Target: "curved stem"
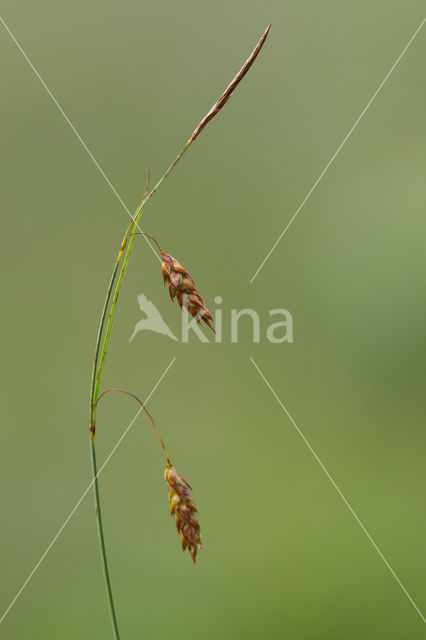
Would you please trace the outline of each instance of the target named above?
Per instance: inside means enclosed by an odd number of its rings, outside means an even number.
[[[116,279],[119,267],[127,242],[130,233],[133,227],[134,222],[132,218],[129,224],[121,244],[116,260],[108,288],[99,325],[93,364],[91,381],[90,402],[90,445],[92,468],[92,473],[94,480],[94,497],[100,549],[106,590],[114,636],[115,640],[120,640],[117,617],[115,609],[108,564],[101,510],[99,484],[97,474],[97,469],[95,443],[95,417],[94,412],[97,401],[96,396],[96,383],[99,379],[98,370],[98,365],[101,341],[108,309],[113,287]],[[105,352],[101,358],[105,361]],[[148,188],[147,184],[145,196]]]
[[[164,252],[159,244],[155,238],[151,235],[145,232],[136,232],[129,235],[142,235],[149,238],[154,241],[161,254],[164,254]]]
[[[96,456],[95,441],[95,431],[94,424],[96,408],[101,399],[109,392],[119,392],[130,396],[136,400],[141,406],[151,421],[154,430],[162,446],[166,459],[168,465],[172,465],[163,440],[156,426],[154,419],[141,400],[134,394],[126,390],[118,388],[110,388],[101,393],[94,404],[92,410],[92,422],[90,443],[92,467],[92,471],[94,480],[94,491],[98,530],[104,577],[114,636],[115,640],[120,640],[118,624],[113,597],[106,548],[103,526],[100,502],[100,496]]]
[[[150,193],[143,198],[133,217],[129,230],[126,234],[119,253],[117,268],[121,259],[121,255],[127,245],[123,263],[117,282],[112,300],[111,306],[101,352],[98,370],[93,374],[92,379],[93,392],[91,404],[93,414],[93,405],[96,401],[98,397],[104,365],[118,299],[134,240],[134,236],[137,234],[136,229],[139,229],[139,223],[144,206],[171,172],[195,138],[191,137],[178,155],[157,183]],[[99,353],[99,345],[96,352]],[[108,301],[111,299],[109,294]],[[101,337],[99,335],[99,344]]]
[[[143,198],[134,215],[129,225],[120,247],[107,292],[104,304],[98,331],[92,372],[90,392],[90,425],[92,465],[94,480],[94,493],[102,560],[104,571],[105,581],[115,638],[119,640],[119,634],[109,574],[101,514],[99,488],[96,473],[95,433],[95,408],[100,397],[99,390],[119,294],[126,270],[134,239],[133,233],[138,229],[143,207],[146,203],[155,193],[171,172],[190,146],[202,131],[207,124],[222,108],[230,98],[234,90],[252,65],[264,43],[270,29],[269,25],[246,62],[213,106],[201,121],[178,155],[159,180],[152,190],[148,194],[149,180]],[[124,253],[124,260],[119,274],[119,267]],[[109,306],[110,308],[106,329],[105,324]],[[111,303],[112,290],[116,282],[113,298]],[[133,396],[139,403],[143,405],[137,397]]]
[[[105,300],[98,330],[92,372],[90,398],[90,445],[92,468],[92,474],[94,481],[94,497],[100,549],[106,590],[114,636],[115,640],[120,640],[117,617],[114,603],[108,564],[101,510],[99,484],[97,474],[96,452],[95,445],[95,408],[98,400],[96,396],[97,392],[96,384],[100,379],[98,368],[99,355],[102,336],[109,304],[113,287],[116,279],[119,267],[130,233],[134,225],[134,219],[132,218],[124,236],[117,257],[108,288]],[[150,174],[148,172],[148,179],[142,203],[146,197],[148,191]],[[106,347],[101,356],[102,364],[105,359]]]
[[[115,640],[120,638],[110,578],[101,510],[99,485],[97,475],[95,440],[96,425],[95,420],[95,408],[100,397],[99,390],[115,313],[119,294],[124,277],[134,239],[131,231],[136,232],[144,204],[148,199],[147,195],[148,184],[144,197],[129,225],[120,247],[107,292],[97,336],[94,360],[92,371],[90,401],[90,422],[92,473],[94,480],[94,496],[100,548],[106,590]],[[112,292],[124,251],[124,259],[113,296],[101,350],[101,343],[108,309],[111,299]],[[167,176],[180,158],[183,153],[182,151],[157,184],[155,190]],[[167,458],[168,458],[163,442],[162,444]]]
[[[133,219],[128,227],[122,242],[110,280],[102,312],[97,335],[96,345],[92,370],[91,383],[90,403],[91,413],[91,422],[93,417],[92,412],[95,401],[95,387],[97,367],[98,363],[101,340],[105,322],[107,312],[113,286],[117,275],[118,269],[124,250],[127,240],[133,225]]]
[[[138,229],[143,207],[155,193],[181,159],[191,145],[204,129],[210,120],[214,118],[228,101],[232,95],[235,89],[244,77],[256,59],[268,35],[271,25],[269,25],[264,32],[247,60],[213,106],[200,122],[182,149],[149,193],[149,178],[144,196],[132,219],[121,246],[113,276],[108,290],[97,341],[95,364],[92,375],[91,414],[98,393],[110,334],[118,296],[126,269],[134,238],[133,233]],[[127,248],[122,269],[116,287],[108,321],[105,337],[102,348],[101,359],[98,370],[96,371],[102,334],[107,308],[110,300],[112,288],[117,272],[119,263],[127,243]]]
[[[154,420],[152,416],[145,406],[143,402],[134,394],[124,389],[118,388],[109,388],[101,393],[98,398],[94,406],[94,411],[95,411],[99,402],[107,393],[114,392],[119,392],[127,395],[135,399],[141,406],[146,414],[149,418],[152,424],[155,433],[160,441],[162,448],[166,458],[168,464],[171,464],[171,462],[168,454],[162,437],[157,428]]]

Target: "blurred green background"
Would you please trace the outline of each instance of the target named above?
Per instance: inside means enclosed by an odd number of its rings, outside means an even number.
[[[148,166],[158,178],[246,58],[269,21],[274,26],[257,62],[222,113],[211,123],[145,211],[143,226],[190,270],[209,308],[222,295],[225,318],[232,308],[257,308],[265,329],[269,308],[286,307],[294,317],[294,344],[252,344],[248,321],[236,346],[225,333],[224,344],[177,343],[154,333],[141,333],[129,344],[134,325],[142,316],[135,298],[140,291],[153,300],[174,331],[179,332],[180,313],[163,288],[158,264],[144,241],[138,238],[121,296],[103,385],[125,387],[146,398],[173,356],[177,359],[149,403],[176,467],[194,487],[205,548],[195,569],[181,551],[168,508],[162,453],[145,417],[137,420],[101,476],[102,505],[116,602],[122,638],[251,639],[424,638],[425,625],[250,362],[251,354],[419,607],[426,609],[425,420],[425,168],[424,141],[426,32],[424,27],[252,286],[249,280],[423,18],[422,1],[224,2],[15,2],[4,0],[1,14],[131,211],[141,199]],[[88,391],[96,330],[107,283],[128,217],[4,28],[1,26],[2,332],[0,484],[2,488],[1,610],[5,610],[90,481]],[[0,627],[1,638],[110,638],[111,633],[98,549],[93,500],[89,493]],[[110,396],[99,410],[98,455],[102,463],[138,409],[128,398]]]

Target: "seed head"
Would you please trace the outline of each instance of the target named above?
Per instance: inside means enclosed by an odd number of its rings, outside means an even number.
[[[268,35],[271,25],[269,24],[253,51],[245,63],[213,106],[196,128],[188,142],[191,144],[204,128],[207,124],[223,107],[232,95],[234,90],[244,77],[254,62],[260,51]]]
[[[169,486],[168,492],[171,508],[171,515],[175,516],[176,527],[181,536],[182,550],[188,549],[194,564],[195,564],[197,552],[201,549],[200,526],[197,517],[197,509],[195,504],[192,500],[190,494],[191,487],[176,471],[172,464],[168,463],[165,473],[165,479]]]
[[[185,306],[188,312],[200,322],[200,318],[214,331],[212,324],[212,316],[204,304],[202,299],[197,290],[194,282],[187,270],[174,258],[161,250],[162,262],[162,272],[164,284],[168,283],[170,297],[172,300],[176,297],[180,307]]]

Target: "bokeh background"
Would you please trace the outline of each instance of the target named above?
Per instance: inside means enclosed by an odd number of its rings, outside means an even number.
[[[139,417],[101,476],[102,502],[114,589],[122,638],[333,639],[424,638],[425,625],[248,359],[251,354],[421,610],[425,612],[425,452],[426,314],[424,142],[426,31],[420,33],[254,283],[249,280],[423,18],[422,1],[225,2],[18,2],[3,0],[1,14],[131,211],[143,193],[148,166],[158,178],[238,69],[269,22],[274,24],[261,56],[228,105],[209,126],[146,209],[143,226],[188,267],[210,309],[219,294],[223,298],[224,344],[176,343],[161,335],[141,333],[129,344],[134,325],[142,317],[136,297],[141,291],[154,301],[173,330],[179,332],[180,312],[168,299],[155,258],[143,240],[138,238],[120,300],[104,384],[125,387],[146,398],[174,355],[177,360],[149,402],[176,466],[194,487],[205,547],[195,568],[181,551],[168,508],[161,450],[146,419]],[[129,218],[4,28],[0,27],[2,224],[1,403],[2,427],[0,478],[2,511],[0,599],[4,611],[90,481],[88,426],[88,387],[97,325],[112,265]],[[88,494],[0,627],[1,638],[109,638],[111,634],[98,547],[92,494]],[[99,411],[98,454],[102,463],[138,409],[127,397],[109,397]],[[269,308],[287,307],[294,317],[294,344],[273,345],[264,340]],[[262,319],[262,343],[253,345],[248,321],[237,344],[229,344],[229,309],[256,308]]]

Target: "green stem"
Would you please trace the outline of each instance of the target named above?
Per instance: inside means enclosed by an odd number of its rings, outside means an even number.
[[[119,266],[123,253],[126,241],[133,227],[133,219],[128,227],[120,248],[112,274],[105,299],[97,336],[95,352],[92,371],[91,384],[90,404],[91,412],[91,423],[93,418],[93,407],[96,401],[95,396],[95,386],[97,367],[98,363],[101,340],[105,322],[107,312],[113,286],[115,281]]]
[[[97,337],[91,382],[90,405],[90,426],[92,466],[94,481],[94,493],[102,560],[107,592],[115,639],[119,639],[118,625],[114,605],[109,573],[101,514],[99,488],[97,477],[95,447],[95,410],[99,395],[101,380],[119,294],[126,270],[136,231],[138,229],[143,207],[146,203],[156,192],[193,142],[213,117],[219,112],[229,99],[236,87],[250,68],[262,47],[270,29],[269,25],[246,62],[213,106],[199,124],[181,151],[150,192],[146,192],[129,225],[120,248],[108,288],[102,313]],[[124,259],[111,302],[112,291],[117,278],[119,267],[124,251],[125,251]],[[104,330],[106,318],[109,305],[110,309],[101,350],[102,337]]]
[[[190,138],[187,142],[181,151],[153,188],[147,196],[145,200],[142,205],[147,201],[155,194],[159,187],[162,183],[168,176],[185,153],[194,140],[196,138]]]
[[[95,418],[96,405],[99,398],[99,391],[108,347],[119,294],[126,270],[135,236],[134,232],[138,227],[144,205],[154,194],[176,165],[192,142],[191,138],[149,194],[145,196],[136,211],[127,229],[118,254],[107,291],[98,331],[91,380],[90,407],[90,432],[92,471],[94,482],[94,496],[100,549],[106,590],[115,640],[120,638],[110,578],[103,525],[101,513],[100,494],[99,484],[97,476],[97,470],[95,444],[95,433],[96,429]],[[124,260],[117,280],[119,268],[124,253]],[[105,329],[105,323],[109,306],[110,309]],[[111,301],[112,291],[116,282],[115,290]],[[102,342],[104,327],[105,334]]]
[[[127,243],[127,248],[124,257],[123,263],[113,296],[101,352],[98,370],[93,372],[92,379],[92,389],[93,389],[91,401],[92,415],[93,421],[93,407],[98,398],[101,381],[114,318],[118,299],[134,240],[135,230],[139,228],[139,223],[144,205],[155,194],[159,187],[171,172],[189,147],[193,140],[190,138],[184,147],[148,195],[142,201],[135,213],[126,233],[119,253],[104,307],[104,311],[100,329],[103,329],[107,308],[111,297],[112,285],[115,280],[122,254]],[[97,365],[99,353],[99,348],[102,331],[100,330],[96,350],[95,361]]]
[[[92,470],[94,481],[94,491],[99,540],[105,584],[114,636],[115,640],[120,640],[117,618],[114,603],[110,578],[108,564],[105,541],[103,527],[100,503],[99,484],[97,474],[97,468],[94,433],[92,431],[90,440],[91,444],[91,450]]]

